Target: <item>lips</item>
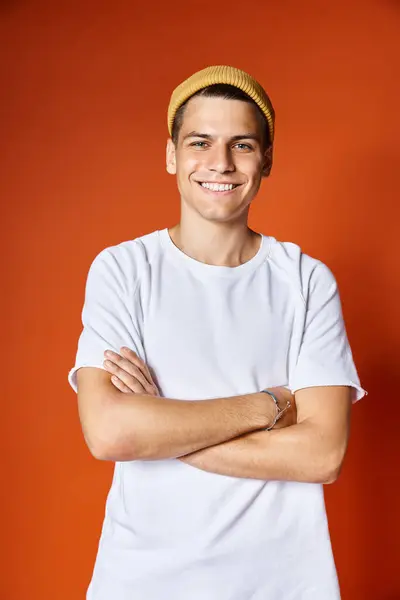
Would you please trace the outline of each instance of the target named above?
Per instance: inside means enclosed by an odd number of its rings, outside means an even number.
[[[241,184],[233,182],[227,182],[229,181],[223,182],[216,182],[204,180],[201,181],[197,180],[195,181],[201,185],[201,184],[205,183],[217,185],[232,185],[236,187],[243,184]]]
[[[202,184],[206,183],[212,185],[218,185],[225,186],[223,185],[229,186],[233,186],[232,188],[224,191],[228,191],[233,192],[234,191],[243,184],[233,183],[216,183],[207,181],[196,181],[201,188],[206,191],[214,192],[218,192],[222,193],[224,190],[215,190],[203,185]]]
[[[241,184],[223,184],[226,185],[233,185],[234,187],[230,189],[229,188],[225,190],[211,189],[202,185],[201,182],[197,181],[198,184],[202,190],[203,193],[211,196],[215,198],[216,197],[220,197],[228,195],[233,194],[236,190]]]

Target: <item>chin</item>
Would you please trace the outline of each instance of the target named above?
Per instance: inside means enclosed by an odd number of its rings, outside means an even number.
[[[216,222],[227,222],[235,220],[242,214],[246,211],[248,205],[239,207],[238,206],[229,208],[227,207],[207,207],[207,210],[203,207],[194,208],[198,214],[199,214],[206,220]]]

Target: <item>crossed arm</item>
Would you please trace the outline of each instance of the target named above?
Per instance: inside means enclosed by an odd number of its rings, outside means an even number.
[[[78,370],[78,396],[80,417],[85,438],[90,449],[97,458],[116,461],[133,460],[155,460],[165,458],[176,458],[194,467],[211,472],[235,477],[323,483],[331,483],[338,477],[347,447],[350,423],[351,389],[347,386],[329,386],[305,388],[297,391],[294,397],[297,413],[285,416],[272,431],[261,430],[272,422],[275,407],[266,393],[190,402],[159,397],[146,365],[131,351],[122,356],[112,353],[111,363],[105,366],[106,371],[95,368],[86,368]],[[274,390],[283,396],[289,392],[284,388]],[[116,376],[119,382],[112,384],[110,374]]]
[[[266,432],[254,432],[215,446],[209,447],[180,459],[198,468],[220,474],[238,477],[296,481],[318,483],[332,483],[337,479],[343,462],[348,442],[351,400],[349,386],[326,386],[301,389],[295,395],[298,417],[296,424]]]

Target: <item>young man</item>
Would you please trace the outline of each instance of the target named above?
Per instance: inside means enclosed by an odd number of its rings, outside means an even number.
[[[264,89],[247,73],[228,66],[216,66],[197,72],[175,89],[168,110],[167,172],[176,176],[181,200],[180,224],[102,250],[89,268],[82,318],[83,324],[74,368],[69,373],[69,382],[78,395],[79,413],[87,446],[97,459],[115,461],[114,476],[108,498],[97,558],[86,598],[93,600],[337,600],[340,596],[325,510],[322,484],[336,481],[347,448],[351,404],[367,393],[361,388],[346,333],[336,279],[326,264],[302,252],[299,246],[252,230],[248,226],[249,207],[272,164],[275,113]]]

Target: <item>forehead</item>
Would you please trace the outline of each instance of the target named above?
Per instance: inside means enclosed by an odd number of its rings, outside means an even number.
[[[261,127],[260,121],[257,117],[257,109],[252,103],[239,100],[229,100],[221,98],[197,96],[189,100],[185,108],[182,126],[182,133],[187,131],[194,130],[215,135],[234,135],[245,131],[248,132],[260,133]]]

